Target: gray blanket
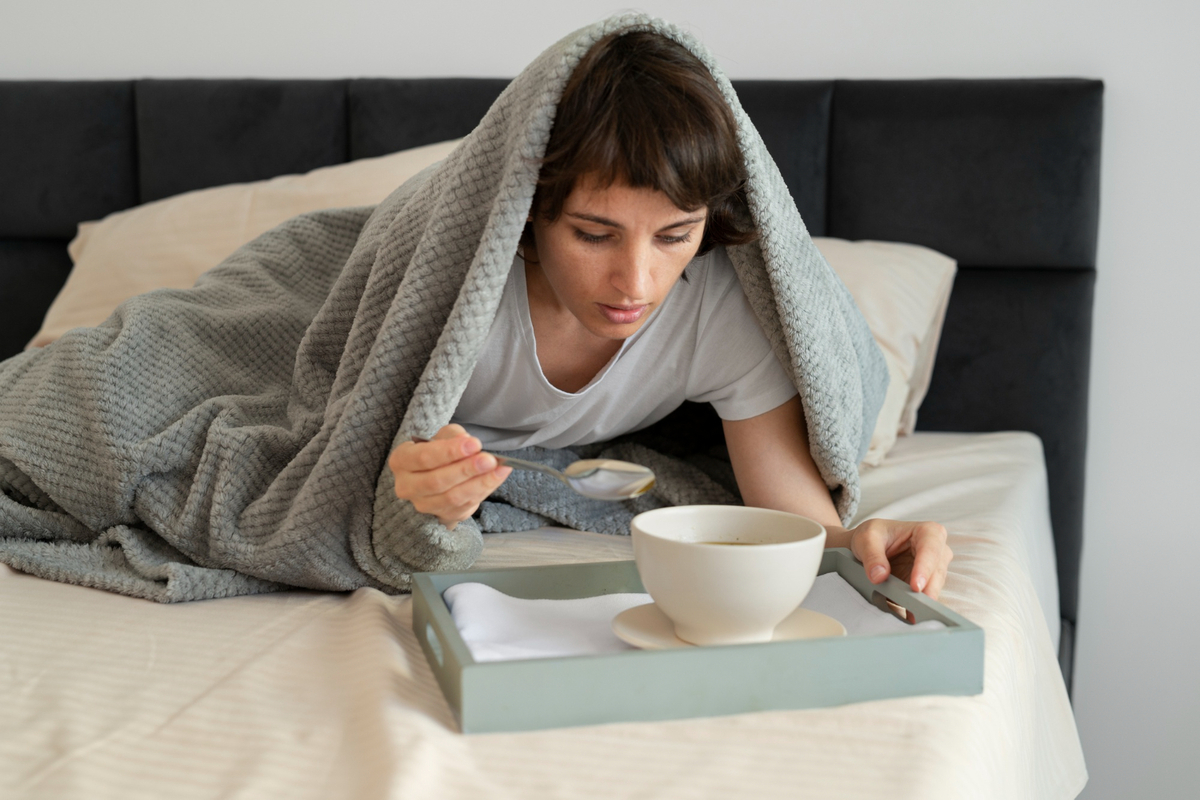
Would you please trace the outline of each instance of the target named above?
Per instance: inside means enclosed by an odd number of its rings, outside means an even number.
[[[447,425],[468,380],[496,310],[529,208],[559,95],[578,58],[598,39],[614,29],[655,29],[683,43],[711,68],[734,111],[749,175],[748,196],[761,238],[729,251],[739,278],[781,362],[791,368],[803,402],[813,455],[844,520],[859,500],[857,465],[866,448],[887,381],[884,362],[849,294],[815,249],[778,171],[725,79],[703,48],[675,27],[640,16],[622,16],[576,32],[547,50],[507,88],[473,133],[448,158],[404,184],[378,207],[320,212],[293,219],[245,246],[187,290],[161,290],[127,301],[101,327],[74,330],[43,351],[29,351],[0,364],[0,560],[36,575],[162,601],[212,598],[292,587],[405,591],[413,571],[466,568],[482,550],[482,532],[550,523],[623,534],[633,513],[661,504],[737,501],[717,466],[679,462],[628,441],[611,446],[608,455],[649,464],[661,478],[654,494],[624,505],[589,502],[544,478],[516,472],[475,518],[450,530],[395,497],[385,459],[396,443]],[[561,465],[590,452],[540,451],[522,454]]]

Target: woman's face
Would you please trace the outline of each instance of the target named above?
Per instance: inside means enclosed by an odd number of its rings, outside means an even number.
[[[586,177],[577,183],[556,220],[549,222],[535,215],[533,222],[535,252],[527,255],[529,283],[530,302],[556,313],[567,311],[593,335],[607,339],[622,340],[636,332],[667,295],[697,251],[703,236],[707,209],[682,211],[663,192],[616,183],[601,189],[594,179]]]

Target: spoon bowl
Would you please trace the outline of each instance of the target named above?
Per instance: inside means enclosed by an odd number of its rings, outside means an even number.
[[[655,484],[655,475],[649,468],[628,462],[610,459],[582,459],[574,462],[561,472],[548,466],[513,458],[494,455],[500,464],[516,468],[538,471],[556,477],[579,494],[595,499],[613,501],[634,498],[650,490]]]

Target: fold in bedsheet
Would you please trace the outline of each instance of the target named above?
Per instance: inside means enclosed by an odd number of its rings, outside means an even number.
[[[460,736],[411,630],[411,600],[366,588],[347,595],[294,592],[167,606],[0,570],[0,632],[4,665],[0,678],[0,795],[9,798],[248,797],[335,798],[668,798],[724,797],[789,798],[1071,798],[1087,781],[1080,745],[1031,573],[1025,500],[1045,478],[1039,442],[1028,434],[920,434],[902,440],[884,465],[864,474],[864,511],[878,515],[933,517],[947,523],[956,556],[941,600],[986,630],[985,691],[976,697],[923,696],[805,711],[785,711],[660,723],[620,724],[517,734]],[[488,536],[480,567],[629,557],[628,538],[547,529]]]

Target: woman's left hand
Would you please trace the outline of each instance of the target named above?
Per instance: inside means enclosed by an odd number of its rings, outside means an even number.
[[[751,418],[723,423],[726,442],[743,502],[748,505],[793,512],[820,521],[827,529],[826,547],[848,547],[863,564],[871,581],[877,585],[894,573],[916,590],[936,599],[945,583],[948,567],[953,555],[947,543],[947,531],[937,522],[912,522],[871,519],[850,530],[839,527],[837,514],[828,489],[811,456],[799,397],[794,397],[772,410]]]
[[[875,584],[882,583],[891,573],[905,581],[917,592],[923,592],[933,599],[937,599],[946,581],[948,566],[954,556],[947,542],[947,530],[937,522],[916,522],[870,519],[845,532],[849,535],[848,546],[856,557],[862,562],[869,578]]]

